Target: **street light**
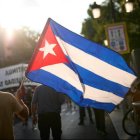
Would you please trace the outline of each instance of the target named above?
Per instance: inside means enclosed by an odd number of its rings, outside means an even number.
[[[96,3],[95,1],[91,6],[90,4],[90,7],[92,11],[93,17],[96,18],[100,18],[101,14],[101,6],[97,4]],[[111,13],[110,11],[112,18],[113,22],[117,21],[116,20],[114,8],[114,4],[112,0],[110,0],[109,5],[110,3]]]
[[[106,14],[107,16],[102,16],[103,21],[101,23],[101,20],[93,20],[95,27],[95,29],[97,25],[98,28],[98,22],[101,27],[99,27],[100,31],[100,33],[98,33],[95,39],[96,40],[98,41],[98,34],[99,36],[102,32],[103,36],[105,33],[104,41],[104,42],[99,41],[102,43],[106,46],[121,54],[125,58],[128,63],[129,59],[129,55],[131,50],[131,48],[129,48],[129,45],[132,45],[134,39],[132,37],[129,44],[129,38],[127,32],[127,25],[131,28],[125,21],[125,20],[129,22],[129,16],[126,14],[122,14],[125,9],[126,12],[130,12],[134,11],[134,15],[135,17],[139,12],[140,4],[140,0],[124,0],[123,3],[122,7],[124,8],[126,8],[121,10],[121,7],[119,7],[119,1],[113,0],[108,0],[108,3],[104,3],[103,7],[101,7],[102,6],[96,4],[96,2],[95,2],[91,5],[90,5],[89,9],[91,13],[93,18],[100,18],[101,14],[102,14],[101,9],[102,8],[104,11],[104,15]],[[137,30],[138,27],[139,29],[139,18],[134,24],[137,26],[132,27],[132,29]],[[123,22],[121,18],[122,16],[122,15],[126,16],[126,20],[125,17]],[[105,28],[105,32],[104,34],[103,31],[103,25]],[[134,16],[131,14],[130,13],[130,17]],[[110,16],[111,16],[111,18],[107,18]],[[111,24],[110,21],[110,20],[112,20]],[[131,34],[131,31],[128,32]],[[99,38],[100,40],[100,35]],[[117,18],[118,16],[118,20]],[[96,28],[95,30],[96,32]],[[117,8],[119,9],[116,9]],[[107,12],[109,13],[106,13]],[[134,43],[135,45],[135,42]],[[136,44],[137,46],[137,43]]]
[[[104,41],[104,45],[107,46],[115,51],[120,52],[118,53],[124,54],[129,53],[129,48],[128,39],[127,35],[126,26],[125,22],[117,22],[116,17],[117,11],[115,9],[115,4],[114,0],[109,0],[108,6],[109,8],[112,22],[111,24],[105,25],[105,31],[107,39],[105,40]],[[101,9],[99,5],[97,5],[94,1],[94,4],[92,5],[90,5],[93,15],[93,17],[99,18],[101,16],[97,13],[102,13],[100,11]],[[97,11],[98,9],[98,12]]]
[[[131,12],[135,9],[133,8],[140,7],[140,0],[126,0],[125,6],[126,12]]]
[[[127,0],[125,4],[125,9],[127,13],[132,12],[134,9],[134,5],[132,0]]]
[[[101,10],[100,5],[96,4],[96,2],[95,2],[91,5],[90,6],[92,10],[92,13],[94,18],[99,18],[101,15]]]
[[[128,13],[133,11],[134,9],[134,3],[136,2],[139,7],[140,5],[140,0],[135,0],[137,1],[133,0],[126,0],[125,4],[124,4],[126,12]],[[90,4],[91,10],[92,8],[92,13],[94,18],[100,18],[101,14],[101,6],[97,4],[96,3],[95,1],[91,6]],[[110,0],[109,3],[110,3],[112,18],[115,23],[116,18],[115,20],[114,4],[113,1],[114,0]]]

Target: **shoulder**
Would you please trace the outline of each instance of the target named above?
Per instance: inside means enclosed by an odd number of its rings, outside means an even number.
[[[15,98],[15,97],[12,93],[8,92],[6,92],[0,91],[0,95],[1,97],[10,98]]]
[[[21,106],[18,102],[16,98],[12,93],[8,92],[0,92],[0,95],[1,101],[5,102],[5,104],[10,105],[10,107],[15,109],[15,108],[19,107],[20,110],[21,108]]]
[[[36,91],[47,92],[54,92],[55,90],[53,88],[46,85],[39,85],[36,89]]]
[[[40,85],[36,87],[35,90],[36,91],[43,89],[44,86],[42,85]]]

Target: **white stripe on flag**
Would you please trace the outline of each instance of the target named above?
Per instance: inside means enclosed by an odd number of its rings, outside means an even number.
[[[112,81],[116,83],[118,83],[126,87],[131,87],[131,84],[136,78],[137,77],[132,74],[122,70],[103,61],[89,54],[88,54],[81,50],[67,43],[60,39],[61,38],[56,37],[57,39],[57,40],[61,46],[62,49],[65,54],[66,55],[67,55],[71,58],[73,62],[90,71],[102,77],[103,77],[108,80]]]
[[[116,95],[110,92],[108,92],[98,89],[95,88],[87,85],[85,85],[85,92],[83,96],[85,97],[83,98],[86,98],[100,102],[107,103],[112,103],[116,105],[120,103],[123,99],[123,98]]]
[[[55,75],[60,78],[66,81],[74,87],[81,91],[82,93],[84,92],[82,87],[82,83],[80,83],[79,78],[78,79],[77,74],[68,67],[62,63],[58,63],[60,64],[49,65],[41,68],[42,69],[53,74],[54,75]],[[113,93],[108,92],[97,89],[94,88],[86,85],[84,85],[85,87],[85,92],[83,96],[85,97],[83,98],[89,98],[87,99],[95,100],[100,102],[104,102],[116,104],[120,102],[122,99],[122,98],[118,96],[113,94]]]
[[[72,85],[72,86],[76,88],[82,92],[83,92],[83,90],[81,82],[80,83],[79,78],[77,74],[72,70],[64,64],[63,63],[59,63],[59,64],[50,65],[42,67],[41,69],[42,69],[53,74],[54,75],[55,75],[60,78],[66,81]]]

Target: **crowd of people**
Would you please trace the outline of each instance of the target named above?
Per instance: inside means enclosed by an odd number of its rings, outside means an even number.
[[[62,133],[61,110],[61,105],[65,103],[66,103],[68,108],[71,108],[72,104],[71,105],[71,100],[67,96],[62,93],[59,93],[54,89],[48,86],[42,85],[40,85],[36,87],[25,87],[21,82],[19,86],[14,92],[14,90],[10,90],[9,92],[0,91],[0,121],[1,119],[0,126],[0,140],[5,139],[14,139],[13,126],[14,117],[18,117],[24,123],[22,124],[26,124],[28,121],[29,116],[32,117],[32,121],[33,125],[34,125],[38,124],[38,128],[40,132],[40,138],[43,140],[49,140],[50,138],[50,131],[52,131],[52,136],[54,140],[60,140],[61,138]],[[93,118],[93,114],[92,113],[94,112],[96,128],[98,133],[102,135],[107,135],[105,123],[105,111],[100,109],[88,107],[80,107],[79,105],[79,121],[78,125],[84,125],[84,119],[87,113],[91,124],[94,124]]]

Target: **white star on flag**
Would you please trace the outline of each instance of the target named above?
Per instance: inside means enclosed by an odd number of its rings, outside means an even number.
[[[45,58],[48,53],[55,55],[56,55],[53,49],[56,45],[57,44],[49,44],[47,40],[45,40],[45,46],[44,47],[39,49],[39,51],[43,51],[44,53],[43,58]]]

